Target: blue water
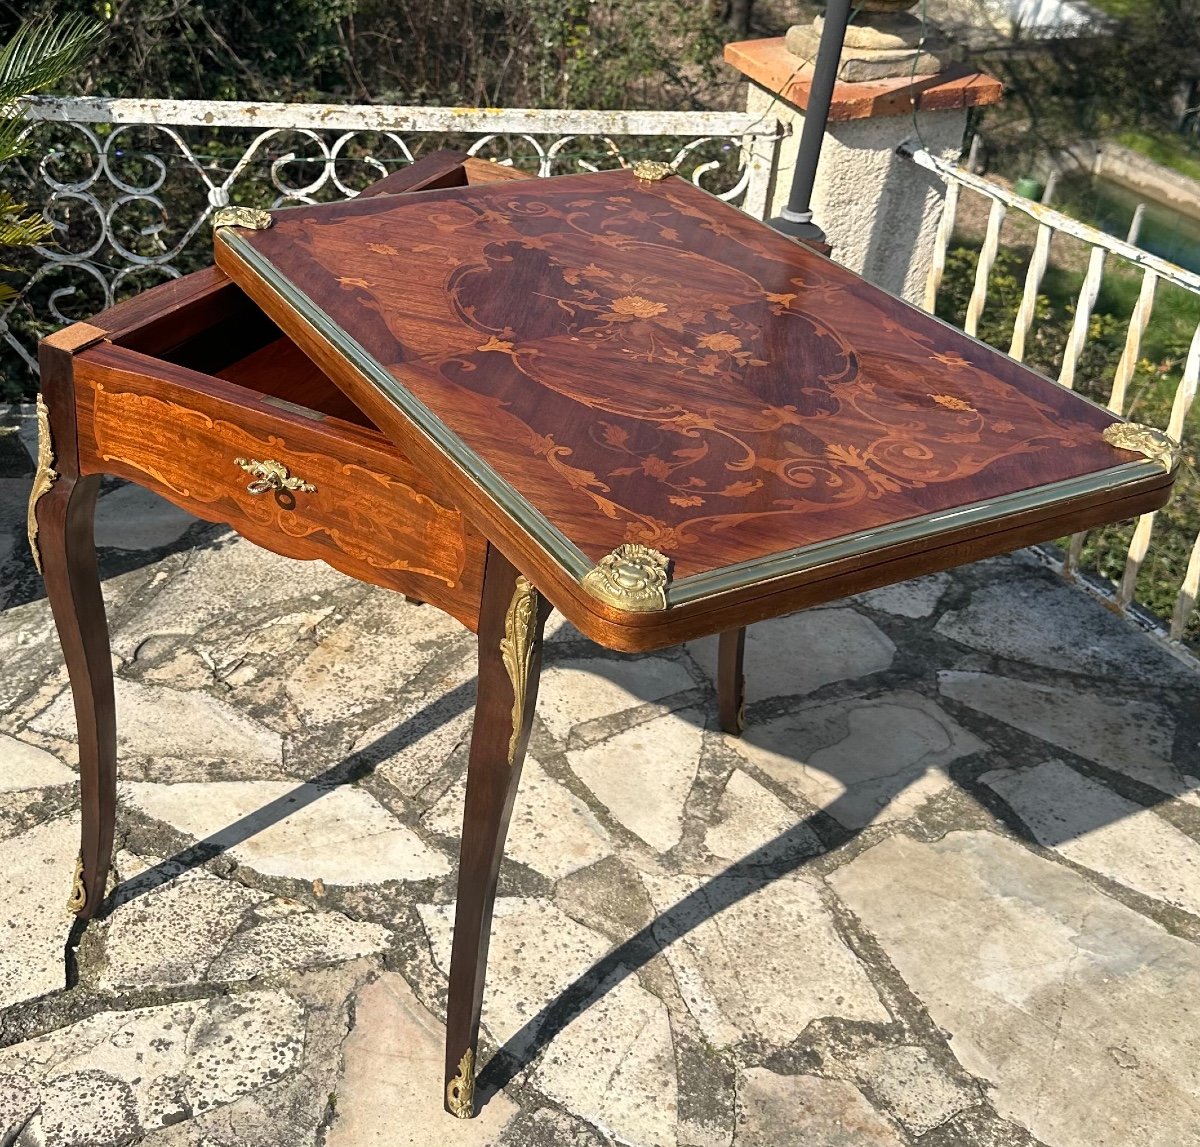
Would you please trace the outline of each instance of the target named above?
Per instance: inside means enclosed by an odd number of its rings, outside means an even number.
[[[1099,179],[1069,180],[1062,197],[1063,204],[1070,204],[1070,213],[1113,235],[1125,238],[1135,209],[1142,196]],[[1152,201],[1146,200],[1146,209],[1137,243],[1143,249],[1188,269],[1200,273],[1200,221],[1190,219]]]

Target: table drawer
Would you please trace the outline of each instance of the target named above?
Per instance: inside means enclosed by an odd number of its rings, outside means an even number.
[[[174,329],[188,333],[176,346],[148,353],[138,349],[137,328],[122,333],[118,342],[102,342],[76,356],[74,379],[81,471],[107,473],[134,480],[205,519],[226,522],[253,542],[288,556],[322,560],[351,575],[435,604],[475,629],[485,544],[457,509],[440,499],[421,473],[353,408],[303,355],[258,315],[256,333],[247,337],[246,310],[234,299],[240,318],[218,318],[211,326],[184,319]],[[212,366],[212,373],[190,368],[188,361]]]

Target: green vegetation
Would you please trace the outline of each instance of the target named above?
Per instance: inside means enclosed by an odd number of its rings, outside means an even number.
[[[104,30],[93,21],[82,17],[69,16],[40,23],[29,22],[20,26],[7,44],[0,48],[0,109],[13,109],[18,98],[56,84],[69,74],[95,49]],[[7,190],[0,188],[0,252],[7,258],[13,257],[19,249],[31,247],[48,239],[54,228],[40,216],[31,212]],[[7,115],[0,115],[0,166],[25,153],[28,142],[22,138],[23,120],[14,110]],[[13,285],[0,279],[0,303],[16,294]],[[0,262],[0,275],[11,275],[15,268]]]
[[[1127,129],[1116,136],[1116,141],[1122,145],[1136,151],[1157,163],[1170,168],[1192,179],[1200,180],[1200,140],[1192,142],[1177,133],[1161,133],[1153,134]]]
[[[1134,17],[1145,4],[1145,0],[1088,0],[1092,5],[1112,16],[1119,18]]]
[[[1005,82],[1005,101],[976,114],[976,123],[986,143],[989,166],[1013,178],[1026,172],[1031,161],[1087,141],[1117,138],[1126,133],[1152,141],[1191,135],[1193,159],[1200,125],[1200,0],[1106,0],[1100,5],[1120,20],[1114,29],[1090,35],[1058,37],[1019,52],[1010,44],[984,55],[981,63]],[[1162,144],[1172,156],[1187,150],[1187,145]]]
[[[713,104],[721,48],[730,31],[722,4],[670,0],[291,0],[284,6],[273,0],[141,0],[136,4],[105,5],[111,47],[75,88],[82,94],[163,98],[356,102],[524,107],[689,108]],[[22,7],[33,20],[64,12],[93,13],[96,0],[30,0]],[[730,20],[736,23],[751,5],[728,4]]]

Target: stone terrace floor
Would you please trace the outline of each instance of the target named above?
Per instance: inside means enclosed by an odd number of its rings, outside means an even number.
[[[79,936],[64,909],[77,845],[74,721],[51,619],[24,547],[24,500],[32,467],[13,434],[0,439],[0,560],[4,560],[0,646],[0,1142],[22,1145],[403,1145],[803,1147],[1186,1147],[1200,1135],[1200,675],[1025,555],[997,559],[755,627],[748,643],[748,733],[739,741],[715,731],[711,642],[638,659],[607,654],[552,618],[543,685],[497,903],[482,1059],[504,1055],[484,1076],[481,1118],[460,1124],[440,1112],[440,1062],[456,846],[473,690],[473,638],[436,612],[354,583],[322,565],[283,561],[124,486],[106,491],[98,512],[118,686],[122,795],[116,862],[121,881],[106,911]],[[561,995],[581,980],[595,989],[585,1011],[564,1014]]]

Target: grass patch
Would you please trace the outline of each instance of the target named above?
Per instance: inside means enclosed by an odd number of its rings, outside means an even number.
[[[1117,135],[1116,141],[1161,165],[1200,182],[1200,150],[1181,136],[1171,133],[1150,133],[1128,130]]]
[[[1090,5],[1112,16],[1120,18],[1131,17],[1137,13],[1146,0],[1087,0]]]

